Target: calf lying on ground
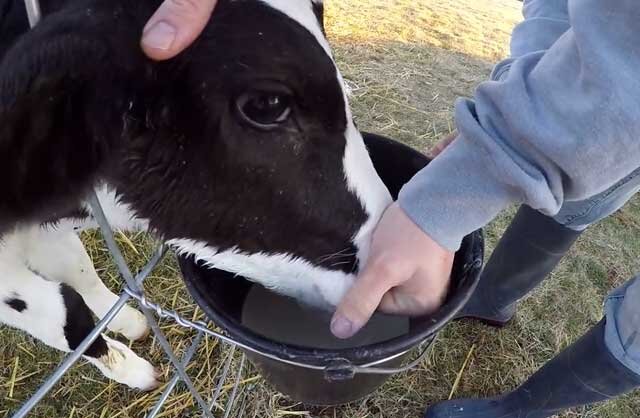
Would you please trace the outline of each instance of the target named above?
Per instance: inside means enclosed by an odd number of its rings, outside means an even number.
[[[213,266],[241,274],[275,290],[319,306],[333,307],[348,288],[367,255],[371,231],[392,199],[374,169],[350,112],[344,87],[323,34],[321,0],[221,0],[206,31],[192,47],[172,62],[154,63],[144,57],[138,45],[143,24],[159,4],[159,0],[43,0],[43,20],[30,32],[22,0],[0,0],[0,234],[0,322],[22,329],[51,346],[66,351],[74,349],[94,325],[90,311],[101,317],[117,298],[100,281],[76,233],[96,226],[84,199],[94,186],[115,229],[150,229],[176,249]],[[154,368],[119,342],[102,335],[85,356],[107,376],[133,387],[148,389],[157,385]],[[136,310],[127,307],[108,328],[133,340],[147,333],[146,321]]]

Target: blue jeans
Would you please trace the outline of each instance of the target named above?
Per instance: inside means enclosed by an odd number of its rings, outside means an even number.
[[[606,323],[605,342],[612,354],[623,364],[640,376],[640,275],[610,293],[605,304]],[[619,209],[640,190],[640,168],[605,192],[584,201],[567,202],[554,218],[557,222],[571,229],[582,230],[614,213]]]
[[[567,0],[524,0],[524,9],[525,21],[516,27],[512,35],[511,48],[511,57],[501,62],[495,67],[491,78],[498,81],[507,75],[513,59],[527,54],[549,49],[561,35],[570,28],[567,5]],[[640,274],[609,294],[605,304],[606,325],[605,340],[606,346],[619,361],[636,374],[640,375]],[[583,201],[566,202],[558,213],[553,219],[562,225],[573,230],[581,231],[614,213],[627,203],[640,189],[640,161],[639,168],[606,191]]]
[[[612,187],[604,192],[583,201],[565,202],[558,214],[554,218],[555,221],[566,227],[577,231],[581,231],[616,212],[626,204],[640,189],[640,168],[639,168]]]
[[[628,368],[640,376],[640,275],[635,278],[631,280],[621,287],[615,290],[609,295],[605,304],[605,310],[607,319],[605,335],[605,341],[607,346],[613,355],[623,364]]]

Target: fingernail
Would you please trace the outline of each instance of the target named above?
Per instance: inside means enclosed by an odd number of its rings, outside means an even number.
[[[331,323],[331,332],[338,338],[342,339],[346,339],[352,337],[354,333],[353,330],[353,323],[345,318],[341,316],[336,316]]]
[[[159,21],[144,32],[142,41],[144,45],[149,48],[163,50],[169,50],[176,38],[177,32],[176,28],[164,21]]]

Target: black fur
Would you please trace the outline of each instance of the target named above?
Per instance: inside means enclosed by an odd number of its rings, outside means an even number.
[[[11,308],[20,313],[27,309],[27,305],[25,301],[16,297],[11,297],[3,302]]]
[[[324,5],[322,1],[318,2],[313,2],[312,5],[314,13],[316,16],[322,27],[324,34]]]
[[[66,323],[64,327],[64,334],[69,346],[71,350],[75,350],[95,327],[92,314],[90,310],[79,293],[69,286],[65,284],[60,284],[60,292],[62,296],[66,311]],[[95,358],[100,358],[108,353],[108,347],[106,341],[100,336],[90,345],[85,355]]]
[[[92,215],[86,208],[82,207],[78,207],[63,213],[51,213],[48,218],[41,222],[41,226],[46,227],[57,227],[59,223],[63,220],[69,220],[84,221],[92,216]]]
[[[310,33],[283,14],[258,1],[219,1],[214,17],[197,42],[177,59],[157,64],[145,58],[138,45],[143,25],[159,4],[157,0],[43,0],[44,19],[33,31],[15,39],[6,51],[0,50],[0,179],[0,231],[22,221],[46,221],[51,213],[64,213],[76,207],[92,186],[103,179],[116,188],[122,199],[165,238],[186,238],[203,241],[223,250],[234,246],[246,252],[289,253],[314,262],[324,255],[351,247],[352,238],[368,217],[355,195],[347,189],[342,164],[345,146],[345,104],[333,63]],[[236,98],[249,91],[274,89],[291,94],[292,117],[275,130],[264,131],[242,122],[235,107]],[[326,260],[325,267],[352,272],[355,262],[334,267]],[[9,0],[11,11],[23,0]],[[317,3],[314,10],[321,15],[322,7]]]
[[[12,226],[16,221],[40,220],[51,213],[65,212],[76,205],[97,179],[107,159],[112,156],[129,133],[123,127],[125,114],[131,100],[137,93],[145,66],[142,54],[133,48],[119,47],[128,43],[136,45],[139,34],[132,26],[137,6],[124,7],[123,2],[114,2],[112,7],[97,7],[100,2],[70,1],[64,9],[49,15],[32,31],[16,40],[3,56],[0,66],[0,175],[4,198],[0,203],[0,225]],[[47,2],[43,2],[43,10],[52,9]],[[111,30],[117,22],[121,22],[117,30]]]

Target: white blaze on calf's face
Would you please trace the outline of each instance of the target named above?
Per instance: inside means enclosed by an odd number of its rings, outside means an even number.
[[[367,213],[369,218],[354,238],[354,242],[358,250],[358,258],[361,265],[365,263],[369,252],[371,236],[375,227],[385,210],[393,202],[389,192],[379,177],[372,163],[361,135],[354,124],[347,94],[346,84],[340,72],[336,66],[336,73],[344,95],[347,128],[345,133],[346,141],[346,148],[343,162],[346,179],[350,190],[357,196]],[[312,33],[329,57],[333,60],[331,50],[312,8],[312,1],[308,0],[260,0],[295,20]],[[316,0],[315,3],[323,3]]]

